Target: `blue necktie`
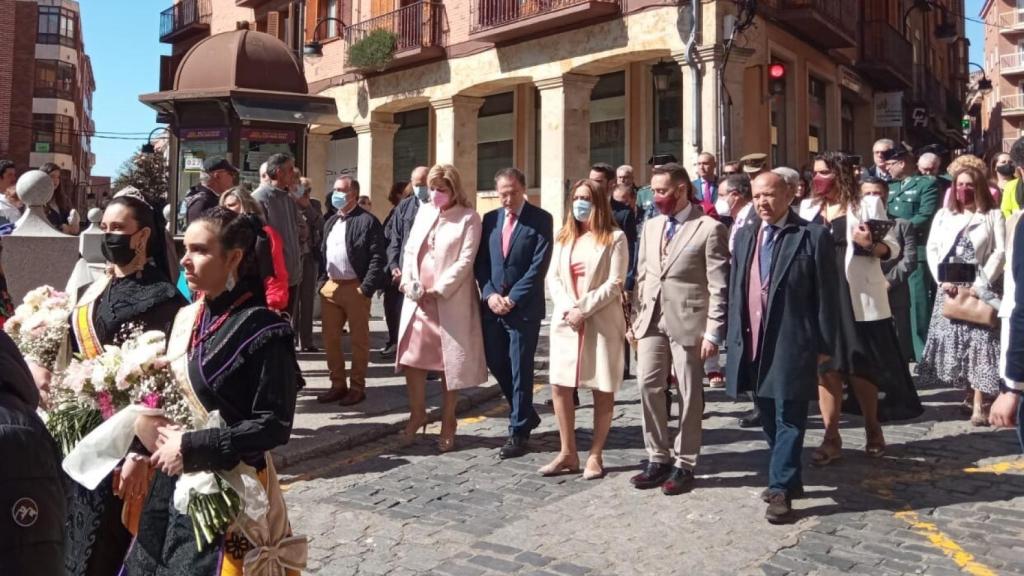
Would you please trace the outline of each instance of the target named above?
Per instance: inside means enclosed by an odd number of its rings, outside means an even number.
[[[778,230],[776,226],[772,225],[768,225],[764,232],[764,241],[760,251],[760,257],[759,262],[761,282],[763,284],[767,283],[771,270],[773,249],[775,236]]]
[[[666,246],[671,242],[677,230],[678,222],[673,216],[669,220],[670,224],[666,232]]]

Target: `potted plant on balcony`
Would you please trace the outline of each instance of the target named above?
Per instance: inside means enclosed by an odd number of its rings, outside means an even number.
[[[385,69],[392,59],[397,46],[397,34],[385,29],[377,29],[370,32],[359,40],[351,44],[348,50],[348,62],[352,67],[363,70],[381,71]]]

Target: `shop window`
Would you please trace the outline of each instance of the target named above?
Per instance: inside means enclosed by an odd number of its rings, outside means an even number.
[[[672,154],[681,158],[683,138],[682,105],[682,74],[678,68],[673,70],[666,89],[660,91],[656,89],[652,90],[653,95],[653,154]]]
[[[42,98],[60,98],[68,100],[75,100],[76,68],[73,64],[57,60],[37,60],[35,68],[36,74],[34,96]]]
[[[73,119],[68,116],[52,114],[33,114],[33,151],[41,153],[54,153],[71,154],[73,147]]]
[[[75,48],[77,21],[77,15],[74,11],[56,6],[38,6],[37,44],[57,44]]]
[[[772,166],[785,166],[789,165],[787,150],[789,119],[788,112],[788,100],[789,82],[785,82],[777,93],[771,96],[769,103],[770,131],[770,153]],[[784,63],[776,60],[772,63]]]
[[[621,71],[601,76],[591,93],[590,112],[590,163],[604,162],[616,166],[625,164],[626,131],[625,126],[625,72]]]
[[[808,87],[808,151],[812,158],[826,149],[827,143],[827,136],[826,132],[827,120],[827,84],[823,81],[812,76],[809,80]]]
[[[514,92],[507,92],[486,97],[478,115],[477,137],[478,141],[477,178],[476,191],[495,190],[494,176],[498,170],[513,166],[514,156]]]
[[[425,166],[429,165],[429,108],[423,108],[400,113],[394,114],[394,122],[400,126],[394,137],[393,166],[393,182],[409,180],[412,170],[421,165]]]

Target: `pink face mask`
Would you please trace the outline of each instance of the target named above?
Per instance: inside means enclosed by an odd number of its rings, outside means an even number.
[[[975,197],[975,191],[973,188],[963,184],[958,184],[955,191],[957,201],[962,205],[973,204]]]
[[[660,213],[664,215],[670,215],[674,213],[677,202],[675,196],[669,196],[655,195],[653,201]]]
[[[438,209],[442,209],[447,208],[451,200],[451,195],[447,192],[443,192],[435,190],[434,189],[432,197],[432,202]]]
[[[830,175],[816,174],[812,180],[812,193],[814,197],[824,197],[829,193],[832,187],[835,177],[834,175]]]

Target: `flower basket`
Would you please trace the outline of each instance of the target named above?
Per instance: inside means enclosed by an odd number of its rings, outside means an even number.
[[[348,62],[350,66],[364,70],[382,71],[391,61],[397,46],[397,35],[389,30],[381,29],[375,29],[359,40],[351,44],[348,50]]]

